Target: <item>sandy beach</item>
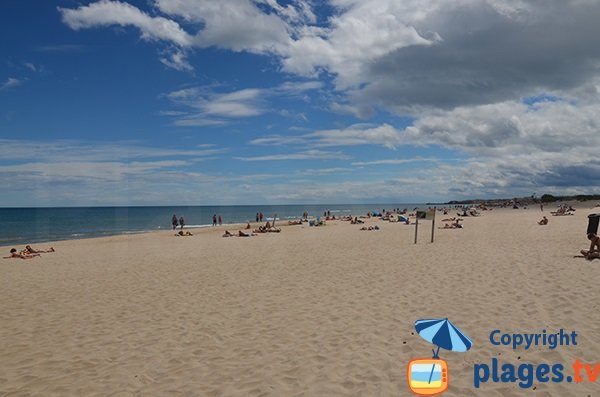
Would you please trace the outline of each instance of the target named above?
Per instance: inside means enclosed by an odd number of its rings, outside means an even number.
[[[406,380],[407,363],[413,358],[431,357],[431,346],[415,332],[414,321],[427,318],[448,318],[474,341],[472,349],[465,353],[440,351],[450,368],[450,387],[445,396],[576,396],[598,395],[600,383],[537,383],[525,390],[516,383],[483,383],[479,389],[473,387],[474,365],[497,359],[511,364],[563,363],[567,376],[575,359],[590,363],[600,362],[600,319],[598,315],[600,262],[572,257],[590,244],[585,235],[588,213],[599,212],[591,203],[580,203],[574,216],[550,217],[550,207],[523,210],[495,209],[464,220],[464,229],[448,230],[436,229],[436,241],[430,244],[431,222],[422,221],[418,244],[413,244],[414,226],[368,219],[366,225],[379,225],[379,231],[359,231],[361,226],[334,220],[323,227],[285,226],[282,231],[249,238],[221,238],[225,227],[193,230],[193,237],[174,237],[171,231],[40,244],[34,246],[54,246],[57,251],[31,260],[4,260],[0,261],[0,396],[411,396]],[[527,350],[491,345],[489,337],[491,330],[513,333],[557,332],[561,329],[578,333],[578,345],[553,349],[540,345]],[[537,225],[543,214],[549,217],[548,226]]]

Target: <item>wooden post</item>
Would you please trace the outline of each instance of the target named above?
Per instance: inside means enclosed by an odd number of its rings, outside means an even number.
[[[416,219],[415,228],[415,233],[414,244],[417,244],[418,225],[419,221],[419,217],[417,215]]]
[[[432,244],[434,241],[434,237],[435,223],[436,207],[434,207],[434,209],[432,221],[431,241]]]

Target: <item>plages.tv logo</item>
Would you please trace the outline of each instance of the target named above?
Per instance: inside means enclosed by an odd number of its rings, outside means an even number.
[[[432,349],[433,354],[433,358],[418,358],[410,360],[407,369],[407,382],[410,389],[415,395],[422,396],[432,396],[444,393],[449,388],[449,371],[447,362],[439,357],[440,348],[451,351],[458,352],[465,352],[471,348],[472,342],[469,337],[452,324],[447,318],[443,319],[429,319],[417,320],[415,323],[415,328],[417,332],[422,338],[436,346],[438,350]]]

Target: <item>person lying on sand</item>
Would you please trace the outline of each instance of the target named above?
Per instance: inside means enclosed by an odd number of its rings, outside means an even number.
[[[446,223],[443,227],[438,227],[441,229],[452,229],[463,228],[463,225],[461,224],[459,219],[456,220],[456,221],[450,224]]]
[[[370,226],[368,227],[364,226],[359,230],[363,231],[367,231],[380,230],[380,228],[376,225],[374,226]]]
[[[232,233],[227,230],[226,230],[222,237],[247,237],[256,236],[256,233],[253,233],[249,234],[244,232],[240,230],[237,235]]]
[[[585,258],[589,260],[598,259],[600,259],[600,252],[598,251],[581,250],[581,256],[574,256],[577,257],[581,257]]]
[[[30,245],[26,245],[24,252],[25,251],[30,254],[35,254],[46,253],[55,252],[55,248],[51,247],[48,249],[33,249]]]
[[[590,241],[590,246],[589,250],[581,250],[580,252],[585,259],[591,260],[596,258],[600,258],[600,238],[595,233],[591,233],[587,235],[587,236]]]
[[[302,220],[296,220],[294,221],[290,220],[289,222],[288,220],[288,225],[302,225]]]
[[[193,234],[192,233],[188,231],[184,232],[181,229],[179,232],[174,235],[177,236],[193,236]]]
[[[276,232],[281,232],[281,229],[273,226],[271,224],[268,220],[265,225],[266,226],[259,226],[259,228],[252,231],[255,233],[259,233]]]
[[[24,249],[24,251],[19,252],[14,248],[13,247],[10,251],[11,255],[7,257],[3,257],[3,259],[13,259],[11,258],[20,259],[31,259],[37,256],[42,256],[39,254],[27,254]]]
[[[544,217],[537,223],[540,225],[547,225],[548,223],[548,218],[547,220],[546,216],[542,216]]]

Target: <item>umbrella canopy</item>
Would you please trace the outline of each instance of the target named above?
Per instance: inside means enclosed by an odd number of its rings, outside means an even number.
[[[415,327],[417,332],[422,338],[435,345],[438,346],[438,352],[440,347],[450,351],[461,352],[465,352],[471,348],[472,342],[466,335],[457,328],[447,319],[431,319],[417,320],[415,323]],[[437,352],[433,354],[437,357]]]

